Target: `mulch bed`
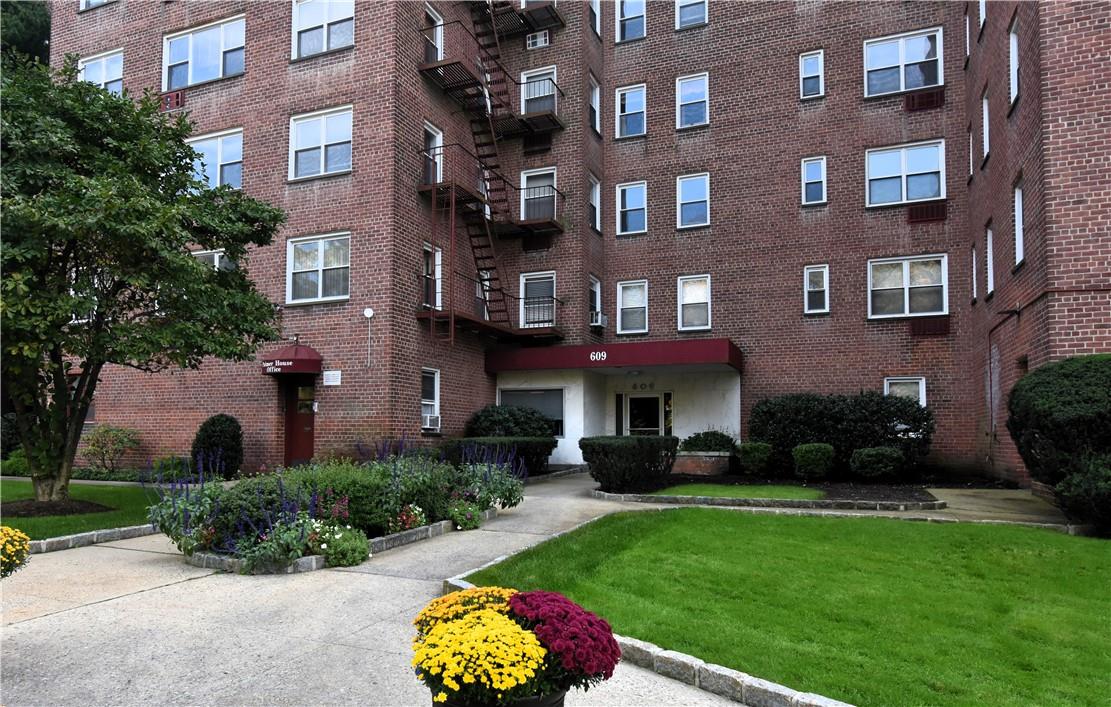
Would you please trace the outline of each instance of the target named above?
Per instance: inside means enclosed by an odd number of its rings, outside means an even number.
[[[0,503],[0,515],[7,517],[38,517],[59,516],[106,512],[116,510],[98,503],[82,500],[69,499],[62,501],[56,501],[38,502],[32,499],[20,500]]]
[[[818,482],[807,484],[800,484],[797,479],[784,479],[780,478],[762,479],[730,476],[716,477],[685,475],[670,475],[669,484],[692,483],[717,484],[734,486],[757,485],[797,485],[824,491],[826,500],[848,500],[910,502],[930,502],[938,500],[920,484],[866,484],[850,482]]]

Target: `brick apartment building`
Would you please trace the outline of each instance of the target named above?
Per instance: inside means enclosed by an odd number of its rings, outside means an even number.
[[[67,0],[52,3],[52,60],[78,53],[85,78],[115,90],[162,92],[165,110],[188,112],[210,183],[230,183],[285,209],[289,218],[277,242],[250,255],[249,274],[281,308],[282,337],[249,363],[208,362],[198,370],[149,375],[119,368],[105,371],[96,395],[95,420],[140,429],[144,458],[186,451],[199,422],[218,411],[237,416],[245,428],[248,468],[351,451],[355,441],[458,434],[473,411],[490,402],[534,405],[559,420],[555,462],[578,462],[580,436],[722,430],[744,437],[747,413],[763,397],[792,392],[877,390],[916,397],[937,413],[936,460],[1022,481],[1025,473],[1004,428],[1007,391],[1022,372],[1056,358],[1111,349],[1111,8],[1105,3],[702,2],[431,2]],[[215,253],[197,254],[215,267],[235,267]]]

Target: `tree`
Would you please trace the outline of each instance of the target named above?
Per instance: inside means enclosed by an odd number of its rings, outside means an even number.
[[[135,102],[76,79],[75,59],[71,58],[57,75],[42,65],[8,63],[1,79],[5,108],[0,118],[3,249],[0,313],[3,387],[14,405],[19,438],[29,463],[38,500],[64,500],[83,424],[102,368],[111,363],[154,373],[172,367],[196,368],[205,356],[245,361],[263,341],[276,338],[274,305],[256,290],[245,269],[249,247],[268,245],[285,217],[280,210],[228,187],[211,189],[194,174],[195,151],[183,142],[192,129],[185,117],[167,118],[153,94]],[[238,268],[214,269],[191,256],[190,249],[221,250]]]
[[[9,59],[21,55],[36,59],[45,64],[49,63],[50,14],[45,2],[38,0],[3,0],[0,4],[0,51]]]

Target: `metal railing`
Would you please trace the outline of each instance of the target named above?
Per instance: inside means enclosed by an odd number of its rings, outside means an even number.
[[[523,329],[528,328],[551,327],[555,326],[556,316],[556,305],[560,302],[557,298],[550,296],[520,298],[519,315],[521,319],[518,327]]]
[[[531,114],[549,112],[559,116],[559,105],[564,95],[555,80],[550,77],[545,76],[526,79],[523,83],[515,81],[520,99],[520,109],[523,114]]]
[[[566,200],[566,195],[553,185],[544,185],[532,187],[514,187],[510,185],[517,193],[520,211],[517,221],[560,221]]]
[[[452,273],[443,272],[440,277],[428,272],[421,273],[419,277],[420,310],[467,315],[474,320],[507,323],[514,329],[526,329],[554,327],[557,321],[557,310],[562,301],[553,296],[519,297],[491,287],[487,281],[457,271]],[[504,305],[506,317],[499,316]],[[445,278],[452,278],[450,284]]]

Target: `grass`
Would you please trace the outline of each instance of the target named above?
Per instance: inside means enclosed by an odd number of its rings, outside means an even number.
[[[652,495],[704,496],[726,498],[813,500],[825,498],[825,491],[794,485],[731,485],[707,483],[692,483],[679,485],[656,491]]]
[[[157,494],[152,489],[135,486],[116,486],[81,484],[70,484],[70,498],[100,503],[116,510],[106,512],[63,516],[25,517],[6,517],[3,524],[18,528],[27,534],[34,540],[101,529],[138,525],[147,522],[147,508],[157,500]],[[0,480],[0,500],[12,501],[35,497],[31,481]]]
[[[1111,542],[1013,526],[914,523],[900,520],[767,516],[712,509],[689,509],[613,514],[469,577],[477,584],[560,591],[611,621],[615,631],[792,687],[861,705],[1106,705],[1111,682]]]

